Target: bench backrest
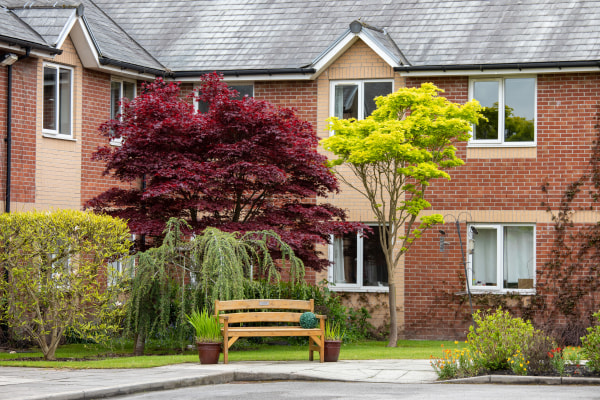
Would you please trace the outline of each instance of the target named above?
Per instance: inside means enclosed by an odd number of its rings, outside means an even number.
[[[298,323],[302,313],[309,311],[314,313],[314,299],[308,300],[266,299],[254,299],[252,300],[247,300],[215,301],[215,315],[227,315],[229,323],[258,322],[281,322]],[[298,312],[280,311],[261,311],[251,312],[256,310],[293,310]],[[229,313],[225,312],[233,311]]]

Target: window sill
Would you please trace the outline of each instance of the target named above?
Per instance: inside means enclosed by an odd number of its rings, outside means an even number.
[[[46,133],[42,133],[42,137],[52,139],[56,139],[60,140],[71,141],[76,142],[77,140],[71,136],[59,135]]]
[[[467,147],[470,148],[504,148],[527,147],[536,147],[538,143],[534,142],[521,142],[489,143],[479,143],[469,141]]]
[[[360,287],[356,286],[353,287],[349,286],[328,286],[329,290],[333,292],[345,292],[368,293],[389,293],[389,286],[364,286]]]
[[[122,140],[120,139],[111,139],[109,143],[111,146],[120,147],[122,146]]]
[[[471,288],[471,294],[474,295],[492,294],[499,295],[520,295],[527,296],[536,295],[536,289],[477,289]],[[455,293],[457,295],[468,295],[467,291],[463,291]]]

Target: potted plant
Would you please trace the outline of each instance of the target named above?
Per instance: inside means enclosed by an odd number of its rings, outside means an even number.
[[[338,322],[327,320],[325,326],[325,331],[324,362],[336,362],[338,361],[341,344],[345,332],[340,323]]]
[[[205,307],[200,313],[198,310],[193,311],[191,315],[186,315],[187,320],[195,328],[195,337],[201,364],[217,364],[221,350],[222,335],[221,334],[219,321],[216,317],[209,313]]]

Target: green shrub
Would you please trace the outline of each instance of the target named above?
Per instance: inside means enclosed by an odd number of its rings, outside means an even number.
[[[581,338],[582,342],[582,352],[583,358],[588,360],[586,366],[591,370],[596,371],[600,371],[600,325],[595,326],[587,328],[588,334]],[[600,324],[600,310],[593,315],[598,321]]]
[[[483,368],[490,370],[497,370],[509,368],[508,358],[525,350],[534,334],[534,329],[530,321],[524,321],[520,318],[512,318],[509,313],[499,308],[493,313],[483,314],[478,310],[473,316],[476,327],[470,326],[468,336],[468,342],[471,352]]]
[[[0,261],[7,278],[0,280],[0,297],[5,303],[2,317],[18,336],[35,341],[40,348],[46,360],[54,360],[56,348],[66,334],[79,340],[106,341],[110,334],[119,330],[123,309],[120,302],[122,290],[118,277],[107,263],[120,259],[129,253],[129,232],[125,221],[92,213],[73,210],[60,210],[49,212],[4,213],[0,215]],[[105,286],[107,272],[112,285]]]

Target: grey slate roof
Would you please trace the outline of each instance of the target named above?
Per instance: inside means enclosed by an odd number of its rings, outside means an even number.
[[[16,16],[13,12],[2,6],[0,1],[0,36],[8,37],[20,40],[41,46],[48,46],[44,39],[34,30]]]
[[[29,9],[19,8],[12,11],[24,22],[34,29],[38,34],[42,36],[45,42],[53,46],[57,44],[60,36],[64,29],[66,24],[76,11],[72,8],[53,8],[49,9],[33,8]]]
[[[154,68],[167,68],[174,71],[237,70],[299,68],[308,65],[346,31],[354,19],[379,28],[384,28],[412,66],[434,66],[600,60],[600,0],[377,0],[361,1],[339,0],[109,0],[80,0],[85,7],[84,14],[102,56]],[[26,26],[3,25],[7,12],[0,13],[0,35],[11,33],[22,36],[36,37]],[[48,5],[50,0],[0,0],[0,5]],[[388,51],[400,54],[387,36],[379,35],[377,39]]]

